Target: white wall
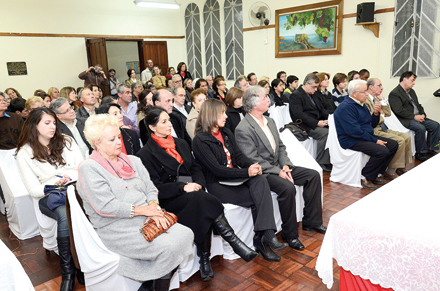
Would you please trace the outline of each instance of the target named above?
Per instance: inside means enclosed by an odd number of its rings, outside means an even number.
[[[135,41],[106,41],[107,54],[108,62],[108,69],[112,68],[116,70],[116,77],[120,82],[124,82],[124,80],[128,79],[126,64],[126,62],[139,61],[138,43]],[[140,72],[136,77],[140,78]]]

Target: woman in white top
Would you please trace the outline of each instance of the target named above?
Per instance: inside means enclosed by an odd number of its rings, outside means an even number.
[[[59,128],[58,121],[54,112],[46,107],[41,107],[32,111],[29,115],[24,124],[18,141],[16,158],[21,174],[24,183],[31,196],[35,199],[39,199],[39,205],[41,212],[45,215],[57,220],[57,239],[62,275],[61,291],[69,291],[73,289],[75,278],[75,265],[70,250],[70,238],[64,201],[54,205],[47,202],[50,196],[45,194],[51,185],[62,185],[77,179],[78,173],[77,169],[79,164],[83,159],[80,150],[74,141],[69,137],[61,133]]]

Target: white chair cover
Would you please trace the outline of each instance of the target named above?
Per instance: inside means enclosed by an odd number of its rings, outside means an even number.
[[[0,199],[0,213],[4,215],[5,215],[5,204],[4,204],[2,199]],[[1,181],[0,184],[1,186]]]
[[[334,121],[334,116],[330,114],[328,121],[329,127],[329,131],[326,148],[329,148],[331,162],[333,166],[330,176],[330,181],[344,184],[355,187],[361,187],[361,171],[369,159],[369,156],[360,152],[354,151],[349,149],[345,150],[341,148],[338,140],[337,133]]]
[[[414,156],[416,152],[415,141],[415,132],[403,126],[396,116],[395,115],[391,109],[391,115],[388,117],[384,117],[384,122],[386,126],[390,129],[404,133],[410,135],[411,139],[412,155]]]
[[[27,239],[39,235],[39,228],[36,219],[32,198],[25,187],[20,177],[20,173],[15,158],[16,149],[11,149],[9,150],[0,150],[0,182],[5,198],[6,203],[5,207],[7,211],[7,215],[9,227],[16,237],[21,240]]]
[[[1,240],[0,241],[0,290],[34,291],[35,290],[29,278],[24,270],[22,266],[15,256]]]

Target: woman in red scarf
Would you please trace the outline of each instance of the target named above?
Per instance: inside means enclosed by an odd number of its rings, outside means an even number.
[[[144,120],[152,136],[146,144],[137,154],[150,174],[151,179],[159,191],[158,195],[161,206],[177,215],[180,223],[192,229],[194,233],[199,259],[201,276],[204,281],[211,279],[214,275],[209,261],[210,257],[211,236],[213,228],[232,246],[233,250],[245,260],[249,261],[256,257],[257,253],[253,251],[242,242],[234,233],[224,215],[222,203],[216,197],[205,192],[205,179],[200,167],[193,159],[190,148],[185,140],[172,137],[172,126],[167,113],[164,109],[157,107],[151,107],[147,112]]]

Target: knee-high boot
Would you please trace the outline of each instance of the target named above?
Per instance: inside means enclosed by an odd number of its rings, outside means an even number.
[[[62,274],[62,280],[61,284],[60,291],[72,291],[75,283],[75,272],[76,270],[73,258],[71,254],[70,247],[70,237],[58,237],[57,239],[61,270]]]
[[[204,240],[201,244],[197,244],[197,253],[200,258],[199,262],[200,266],[200,272],[202,280],[205,281],[211,280],[214,276],[212,268],[210,262],[210,256],[211,242],[212,232],[210,228],[206,235]]]
[[[169,289],[171,280],[174,274],[178,269],[178,267],[177,267],[168,274],[161,278],[154,281],[154,290],[157,291],[168,291]]]
[[[236,254],[237,254],[246,261],[248,262],[255,258],[259,254],[248,247],[248,246],[237,237],[233,229],[232,229],[223,213],[218,217],[218,218],[214,220],[213,225],[215,229],[222,237],[226,241],[230,244]]]

